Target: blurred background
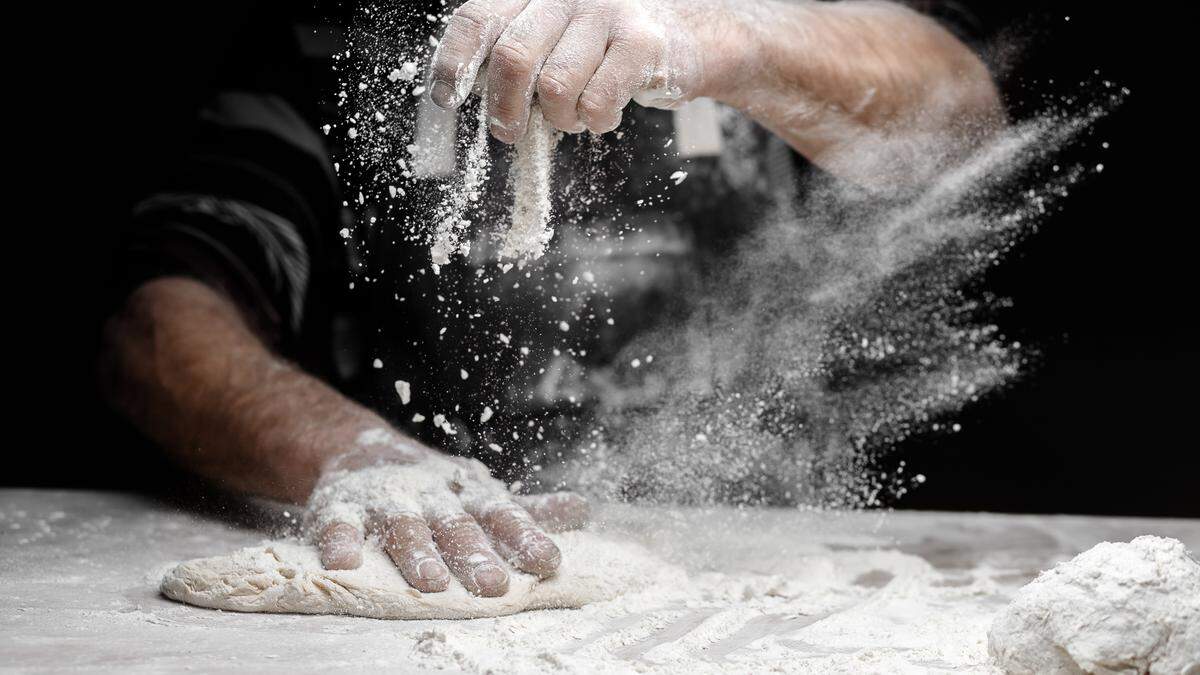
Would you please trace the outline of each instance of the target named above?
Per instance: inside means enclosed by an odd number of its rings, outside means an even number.
[[[964,427],[959,434],[912,438],[891,457],[929,480],[894,506],[899,508],[1148,515],[1200,517],[1200,458],[1191,428],[1200,351],[1194,334],[1196,219],[1191,207],[1193,130],[1184,102],[1192,96],[1180,53],[1188,41],[1159,10],[1102,7],[1099,3],[1012,3],[1000,8],[966,4],[1013,47],[1001,82],[1012,117],[1019,119],[1107,78],[1132,91],[1125,103],[1097,124],[1085,147],[1065,149],[1060,163],[1095,162],[1095,144],[1107,141],[1103,173],[1088,179],[987,281],[988,288],[1015,301],[1000,321],[1006,335],[1037,347],[1041,354],[1025,379],[957,416]],[[143,186],[185,140],[186,123],[220,69],[238,31],[261,14],[278,13],[309,36],[314,50],[334,50],[349,5],[283,8],[281,3],[215,1],[203,3],[133,3],[76,10],[57,6],[30,6],[31,18],[14,24],[13,78],[7,86],[9,175],[15,177],[10,246],[9,359],[17,365],[14,417],[0,484],[158,489],[170,481],[155,452],[107,412],[94,391],[95,341],[106,311],[104,287],[114,235]],[[335,81],[318,57],[305,75],[324,88]]]

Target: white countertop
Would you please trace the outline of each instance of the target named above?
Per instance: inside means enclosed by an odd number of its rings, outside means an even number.
[[[287,519],[271,507],[257,512],[256,520],[270,524],[258,529],[215,518],[141,496],[115,493],[0,489],[0,670],[106,669],[156,671],[190,670],[321,671],[387,667],[392,670],[419,671],[447,665],[414,656],[413,649],[434,630],[453,639],[498,630],[519,631],[522,624],[499,619],[458,622],[393,622],[335,616],[249,615],[201,609],[175,603],[158,595],[157,581],[172,561],[222,554],[279,533]],[[698,576],[710,571],[756,579],[802,573],[797,561],[849,551],[895,550],[925,559],[946,586],[975,584],[984,590],[971,595],[983,612],[998,607],[1038,572],[1103,540],[1126,540],[1145,533],[1181,538],[1193,551],[1200,550],[1200,520],[1184,520],[900,512],[835,514],[789,510],[673,509],[612,506],[597,509],[600,528],[624,533]],[[761,635],[795,633],[796,639],[778,641],[794,652],[781,669],[834,653],[798,631],[830,615],[798,621],[795,614],[773,614],[760,604],[727,616],[743,624],[700,642],[690,633],[722,608],[699,602],[631,615],[613,615],[609,629],[615,634],[637,620],[650,621],[646,630],[606,647],[604,632],[583,636],[549,631],[537,643],[549,654],[577,654],[567,665],[586,669],[588,649],[608,649],[598,668],[650,669],[680,662],[679,651],[693,649],[702,664],[738,668],[740,657]],[[491,654],[488,668],[475,661],[450,662],[458,670],[486,670],[506,660]],[[840,641],[837,654],[865,653],[872,644],[857,645]],[[969,664],[910,661],[913,665],[954,670]],[[864,579],[863,586],[888,585],[888,573],[876,580]],[[569,610],[557,610],[548,617],[570,617]],[[670,651],[673,662],[657,656]]]

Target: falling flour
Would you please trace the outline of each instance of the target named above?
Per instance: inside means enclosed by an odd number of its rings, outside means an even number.
[[[523,260],[541,258],[554,234],[550,221],[552,213],[551,182],[553,155],[561,135],[544,118],[539,105],[532,106],[527,134],[517,143],[513,166],[512,185],[514,198],[509,228],[502,240],[500,257]]]
[[[552,213],[551,186],[553,156],[561,134],[546,122],[539,106],[534,104],[531,111],[527,134],[516,144],[511,170],[510,185],[513,195],[509,226],[501,236],[500,257],[522,261],[541,258],[555,232],[550,225]],[[478,202],[490,169],[488,153],[488,119],[485,93],[480,97],[474,138],[466,153],[462,183],[449,190],[435,217],[437,224],[430,250],[432,262],[438,265],[447,265],[454,254],[466,255],[470,249],[470,243],[465,236],[472,222],[464,215],[471,204]]]
[[[481,193],[490,171],[490,160],[488,152],[488,122],[486,95],[479,97],[474,138],[466,153],[462,184],[449,190],[445,199],[438,209],[436,219],[437,225],[430,251],[433,263],[440,265],[448,264],[451,256],[457,253],[465,256],[469,252],[470,242],[463,237],[471,223],[464,215],[470,205],[479,201]]]

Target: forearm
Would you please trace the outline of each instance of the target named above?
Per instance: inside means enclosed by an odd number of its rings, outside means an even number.
[[[716,63],[706,68],[705,93],[742,110],[787,141],[811,161],[843,177],[869,184],[919,179],[957,159],[1004,122],[998,93],[983,63],[962,43],[931,19],[894,3],[869,1],[836,3],[763,0],[751,3],[727,6],[733,17],[722,32],[707,39],[718,46],[708,51]]]
[[[313,488],[322,467],[332,458],[351,449],[362,431],[387,426],[384,420],[273,354],[250,329],[236,306],[223,295],[199,282],[177,277],[150,281],[136,290],[106,325],[100,376],[111,403],[185,468],[235,490],[301,503]]]

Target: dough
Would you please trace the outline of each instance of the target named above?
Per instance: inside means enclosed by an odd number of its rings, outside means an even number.
[[[1013,600],[995,619],[989,632],[989,651],[999,667],[1011,673],[1157,673],[1183,675],[1200,674],[1200,563],[1190,557],[1184,545],[1178,540],[1143,535],[1128,543],[1102,543],[1044,574],[1020,590]]]
[[[193,560],[178,564],[165,575],[159,588],[170,599],[204,607],[245,612],[343,614],[384,619],[462,619],[508,615],[531,609],[574,608],[645,588],[651,584],[680,584],[683,572],[656,559],[640,547],[586,532],[569,532],[553,536],[564,556],[558,575],[545,580],[510,569],[510,589],[504,597],[488,598],[473,596],[455,579],[444,593],[422,593],[408,586],[390,558],[374,544],[365,546],[362,567],[353,571],[331,571],[322,569],[317,550],[311,545],[276,541],[259,547],[246,548],[229,555]]]

